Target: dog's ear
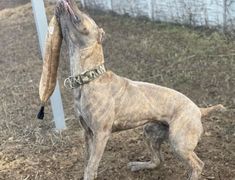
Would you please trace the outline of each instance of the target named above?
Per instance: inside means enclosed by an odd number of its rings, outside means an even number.
[[[99,33],[98,31],[99,35],[98,33],[98,43],[100,43],[100,44],[104,41],[105,33],[103,29],[101,28],[98,29]]]

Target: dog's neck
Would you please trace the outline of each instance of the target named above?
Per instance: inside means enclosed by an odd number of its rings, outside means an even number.
[[[71,75],[74,76],[75,76],[84,72],[95,68],[104,63],[104,58],[102,44],[98,43],[99,42],[94,42],[89,46],[85,48],[81,49],[77,48],[74,48],[73,52],[70,51],[70,65]]]

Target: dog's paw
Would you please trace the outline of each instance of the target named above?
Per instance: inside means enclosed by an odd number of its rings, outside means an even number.
[[[141,170],[140,165],[138,165],[142,162],[129,162],[127,165],[128,169],[129,169],[133,172]]]
[[[145,169],[153,169],[157,167],[159,165],[155,163],[154,163],[150,161],[148,162],[132,162],[128,163],[127,167],[133,172],[139,171]]]
[[[228,109],[221,104],[219,104],[218,107],[219,107],[219,111],[222,112],[226,112],[227,110]]]

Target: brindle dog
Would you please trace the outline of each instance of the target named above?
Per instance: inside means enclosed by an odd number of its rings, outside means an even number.
[[[197,180],[201,174],[204,164],[198,157],[194,151],[197,144],[203,131],[201,117],[215,110],[221,110],[225,107],[219,105],[208,108],[200,108],[184,95],[172,89],[148,83],[133,81],[119,76],[110,71],[107,71],[96,79],[75,89],[74,88],[75,104],[75,108],[80,118],[81,125],[83,126],[85,134],[86,152],[86,164],[84,176],[84,180],[94,180],[97,176],[98,166],[106,145],[111,133],[134,128],[144,125],[144,133],[153,158],[148,162],[132,162],[127,165],[133,171],[144,169],[152,169],[158,166],[162,159],[160,148],[162,143],[166,140],[168,140],[177,156],[191,169],[189,180]],[[83,72],[94,68],[104,63],[104,57],[101,43],[103,32],[91,18],[79,10],[74,0],[59,0],[56,9],[56,15],[61,27],[63,36],[66,42],[69,53],[71,72],[73,77]]]

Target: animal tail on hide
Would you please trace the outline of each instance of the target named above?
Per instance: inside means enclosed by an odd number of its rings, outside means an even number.
[[[207,116],[210,114],[214,112],[222,112],[226,111],[226,108],[221,104],[220,104],[206,108],[200,108],[201,113],[202,117]]]

